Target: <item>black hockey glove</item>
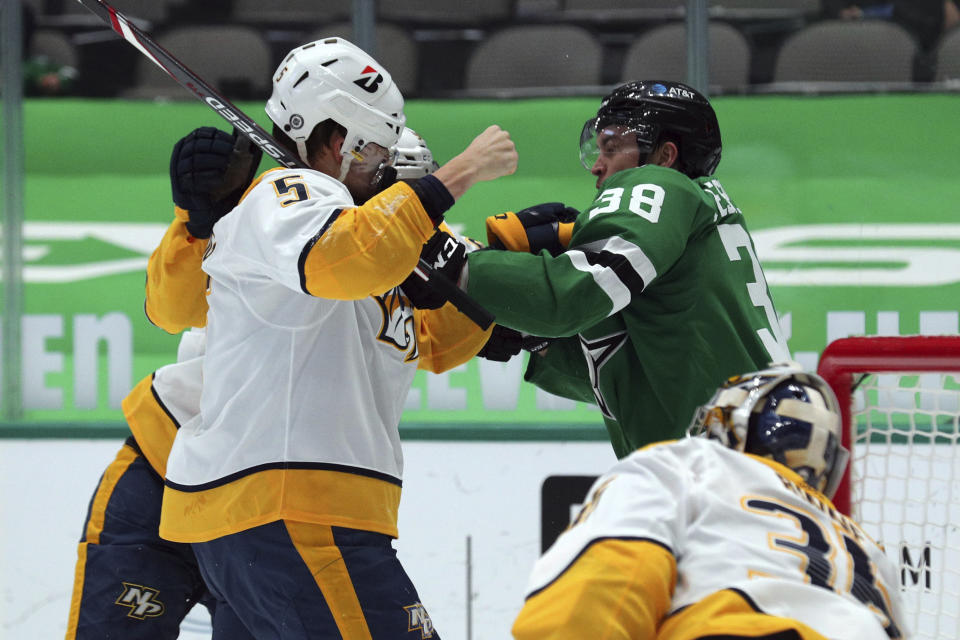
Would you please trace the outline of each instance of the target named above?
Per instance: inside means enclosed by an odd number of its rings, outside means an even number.
[[[495,325],[488,340],[482,349],[476,355],[492,361],[505,362],[522,350],[526,350],[535,353],[548,345],[548,339],[523,334],[513,329],[499,325]]]
[[[451,235],[443,231],[438,231],[424,244],[420,257],[455,286],[466,261],[466,247]],[[447,299],[439,290],[415,271],[401,283],[400,288],[416,309],[437,309],[443,306]]]
[[[574,221],[579,214],[577,210],[566,206],[562,203],[555,202],[535,205],[515,213],[509,212],[488,217],[486,221],[488,244],[489,248],[538,254],[544,249],[554,256],[560,255],[569,244]]]
[[[216,221],[235,207],[255,176],[262,154],[261,150],[244,136],[236,133],[232,135],[213,127],[200,127],[177,142],[172,151],[170,163],[170,175],[173,200],[177,206],[188,211],[189,219],[185,227],[195,238],[208,238]]]

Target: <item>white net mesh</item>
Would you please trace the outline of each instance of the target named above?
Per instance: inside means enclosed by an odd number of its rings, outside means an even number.
[[[960,460],[958,420],[960,413],[960,375],[924,374],[920,375],[872,374],[865,377],[854,394],[853,423],[857,426],[853,438],[851,474],[851,499],[852,515],[868,533],[885,546],[887,553],[900,568],[901,587],[907,622],[916,639],[960,638]]]

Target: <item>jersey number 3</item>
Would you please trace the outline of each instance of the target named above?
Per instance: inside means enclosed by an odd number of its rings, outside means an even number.
[[[779,362],[790,360],[790,355],[786,341],[782,334],[779,321],[771,299],[761,265],[756,255],[749,235],[741,224],[721,224],[716,227],[729,261],[734,262],[741,260],[740,249],[745,249],[751,262],[755,280],[747,283],[747,291],[753,305],[763,309],[769,328],[760,328],[757,332],[772,361]]]
[[[803,568],[809,582],[813,585],[835,591],[844,590],[884,618],[885,630],[890,638],[901,638],[901,633],[890,615],[889,604],[877,582],[873,567],[868,555],[857,541],[848,535],[842,534],[844,548],[852,566],[852,577],[844,587],[835,584],[837,571],[832,563],[837,553],[827,531],[811,516],[799,510],[780,503],[754,497],[743,502],[746,508],[755,513],[777,517],[785,517],[793,520],[802,533],[798,538],[771,533],[769,537],[772,548],[804,558]]]

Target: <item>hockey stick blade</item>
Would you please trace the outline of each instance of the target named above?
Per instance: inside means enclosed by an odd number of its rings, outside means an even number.
[[[177,82],[206,104],[282,166],[290,168],[308,168],[300,159],[278,143],[268,132],[183,64],[109,4],[101,0],[76,0],[106,23],[116,32]],[[421,258],[419,266],[427,275],[431,285],[435,287],[462,313],[483,329],[488,329],[495,317],[469,297],[453,283],[438,273]]]

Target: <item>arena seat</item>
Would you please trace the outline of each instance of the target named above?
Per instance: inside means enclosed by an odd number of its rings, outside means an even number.
[[[602,47],[590,31],[574,25],[524,25],[504,28],[491,34],[472,51],[467,63],[465,87],[469,89],[477,89],[599,85],[601,80]]]
[[[803,28],[786,39],[780,49],[773,75],[773,82],[910,82],[913,75],[913,62],[917,47],[912,35],[896,23],[882,20],[827,20]]]
[[[300,24],[315,25],[325,22],[349,19],[351,12],[351,3],[340,0],[234,0],[232,14],[233,18],[240,23],[255,25],[272,23],[281,24]]]
[[[202,78],[231,99],[264,98],[269,97],[271,77],[276,65],[269,47],[259,31],[243,26],[199,26],[175,28],[156,36],[157,43],[169,51]],[[144,56],[137,61],[134,86],[121,94],[127,98],[153,98],[192,99],[194,97]],[[242,51],[242,63],[238,63],[238,53]]]
[[[30,48],[30,56],[43,56],[58,64],[78,68],[79,56],[76,48],[68,36],[59,31],[50,29],[41,29],[34,32],[31,37]]]
[[[940,81],[953,80],[960,79],[960,28],[955,28],[943,37],[937,48],[937,64],[936,79]]]
[[[417,90],[419,57],[417,44],[409,32],[400,26],[378,21],[375,27],[375,49],[370,54],[377,60],[384,64],[405,97],[414,96]],[[333,36],[344,38],[355,43],[352,23],[342,22],[317,30],[308,37],[307,41]]]
[[[467,27],[507,21],[514,16],[516,0],[461,0],[454,2],[447,0],[390,0],[378,3],[378,17],[397,23],[414,23]]]
[[[642,78],[652,78],[684,82],[687,77],[687,52],[686,27],[683,22],[675,22],[652,28],[632,43],[625,54],[621,80],[626,82]],[[709,85],[725,89],[740,88],[748,85],[749,79],[751,53],[748,41],[736,28],[727,23],[711,21],[708,28],[709,46]]]

